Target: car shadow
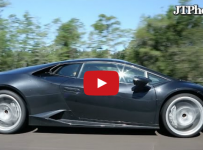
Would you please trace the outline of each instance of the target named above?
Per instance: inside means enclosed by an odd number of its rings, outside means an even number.
[[[24,129],[24,133],[28,132],[39,133],[45,133],[62,134],[91,134],[108,135],[156,135],[155,130],[151,129],[121,129],[103,128],[94,128],[72,127],[66,128],[68,127],[36,127],[38,128],[32,127],[28,127],[25,131]]]
[[[157,133],[161,135],[167,136],[171,137],[171,135],[166,132],[161,130],[147,129],[127,129],[103,128],[94,128],[76,127],[40,127],[28,127],[23,131],[24,133],[28,132],[39,133],[45,133],[62,134],[92,134],[109,135],[142,135],[157,136]]]
[[[61,134],[85,134],[110,135],[141,135],[156,136],[160,136],[158,135],[169,137],[176,138],[176,137],[168,133],[167,131],[163,130],[145,129],[123,129],[105,128],[94,128],[76,127],[27,127],[20,133],[26,133],[30,132],[35,133],[44,133]],[[200,136],[202,134],[198,134],[196,137]],[[202,131],[203,133],[203,130]]]

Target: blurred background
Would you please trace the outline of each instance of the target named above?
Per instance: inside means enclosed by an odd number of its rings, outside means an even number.
[[[97,57],[98,58],[113,58],[126,60],[130,62],[136,63],[173,77],[198,83],[203,84],[203,15],[180,15],[174,16],[175,5],[191,5],[198,4],[200,8],[203,4],[203,1],[199,0],[171,0],[165,1],[157,0],[147,1],[125,0],[38,0],[0,0],[0,71],[46,63],[72,59]]]

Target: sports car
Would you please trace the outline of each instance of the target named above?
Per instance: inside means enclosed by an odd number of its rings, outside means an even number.
[[[197,84],[172,78],[162,74],[139,65],[134,64],[126,61],[113,59],[90,58],[92,59],[81,59],[64,61],[28,67],[2,72],[0,74],[0,133],[8,134],[18,132],[26,126],[24,125],[35,126],[76,127],[117,128],[156,129],[163,128],[174,136],[181,137],[191,137],[197,135],[202,130],[203,124],[203,87]],[[84,93],[83,78],[86,71],[116,71],[119,76],[119,90],[118,94],[111,96],[95,96],[87,95]]]

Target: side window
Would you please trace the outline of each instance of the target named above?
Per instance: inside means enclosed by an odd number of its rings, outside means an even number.
[[[166,82],[167,80],[152,74],[148,73],[149,80],[150,79],[153,81],[149,83],[151,84],[154,84]]]
[[[86,71],[103,71],[101,70],[110,71],[114,71],[118,72],[118,74],[122,71],[123,67],[123,66],[119,64],[118,66],[118,64],[108,63],[87,63],[85,64],[84,65],[84,66],[79,77],[82,78],[84,78],[84,75]],[[120,77],[120,82],[124,82],[125,81],[121,78]]]
[[[140,76],[145,77],[145,75],[144,71],[142,71],[133,67],[129,67],[127,66],[124,68],[123,75],[125,79],[126,83],[133,83],[133,80],[135,76]]]
[[[81,64],[70,64],[62,66],[55,71],[55,74],[61,75],[61,76],[76,77],[78,74]]]

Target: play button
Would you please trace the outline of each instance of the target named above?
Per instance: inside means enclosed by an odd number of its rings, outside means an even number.
[[[99,88],[105,85],[106,84],[108,84],[102,80],[98,78],[97,79],[97,88]]]
[[[97,96],[108,96],[117,95],[119,90],[119,74],[115,71],[107,71],[101,70],[103,71],[86,71],[84,75],[84,92],[86,95]]]

